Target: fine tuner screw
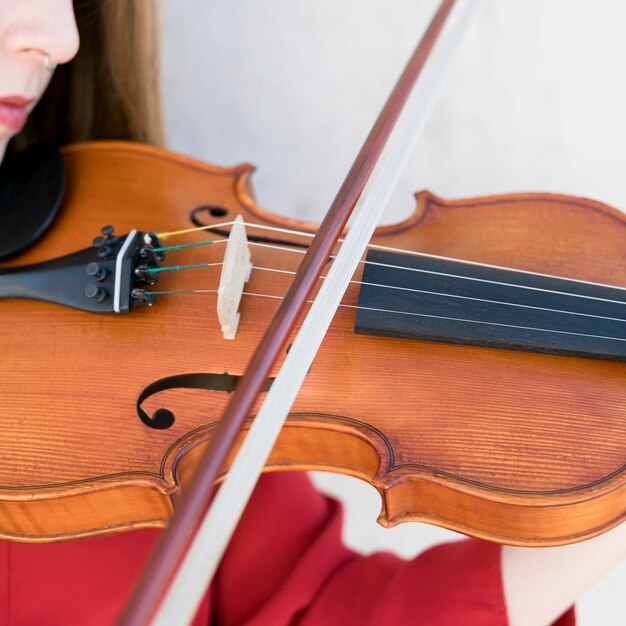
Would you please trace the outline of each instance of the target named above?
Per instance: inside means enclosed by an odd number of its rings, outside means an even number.
[[[89,276],[98,281],[101,281],[105,279],[108,273],[106,267],[102,266],[96,262],[89,262],[86,267],[86,272]]]
[[[108,296],[108,292],[102,287],[100,287],[93,283],[89,283],[85,288],[84,292],[87,297],[96,300],[97,302],[101,302]]]
[[[115,229],[112,225],[109,225],[102,227],[101,232],[106,238],[108,244],[114,245],[118,242],[118,238],[114,235]]]
[[[111,241],[102,236],[97,236],[92,241],[93,245],[96,249],[98,257],[102,258],[106,258],[112,254],[112,248],[107,244]]]

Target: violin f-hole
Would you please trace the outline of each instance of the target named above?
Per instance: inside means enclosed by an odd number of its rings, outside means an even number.
[[[209,391],[220,391],[230,393],[234,391],[241,377],[225,372],[221,374],[213,373],[195,373],[181,374],[162,378],[148,385],[140,394],[137,400],[136,407],[137,413],[141,421],[148,427],[159,430],[170,428],[174,424],[176,417],[173,411],[166,407],[160,407],[153,411],[151,416],[143,407],[143,403],[155,394],[172,389],[203,389]],[[274,379],[270,379],[263,391],[268,391]]]

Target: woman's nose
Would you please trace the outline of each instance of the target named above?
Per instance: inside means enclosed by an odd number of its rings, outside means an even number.
[[[0,36],[3,40],[0,44],[10,52],[41,61],[49,54],[51,63],[60,64],[70,61],[76,54],[79,47],[79,37],[74,12],[72,0],[0,0]]]

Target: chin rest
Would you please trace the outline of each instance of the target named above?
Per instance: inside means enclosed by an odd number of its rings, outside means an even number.
[[[41,144],[21,152],[9,153],[0,167],[0,260],[19,254],[33,244],[43,235],[54,219],[63,198],[65,178],[63,161],[57,150],[49,145]]]

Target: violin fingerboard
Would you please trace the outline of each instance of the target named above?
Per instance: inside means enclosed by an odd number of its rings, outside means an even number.
[[[360,334],[432,341],[621,361],[626,361],[626,289],[521,271],[423,256],[416,256],[371,250],[366,259],[354,331]]]

